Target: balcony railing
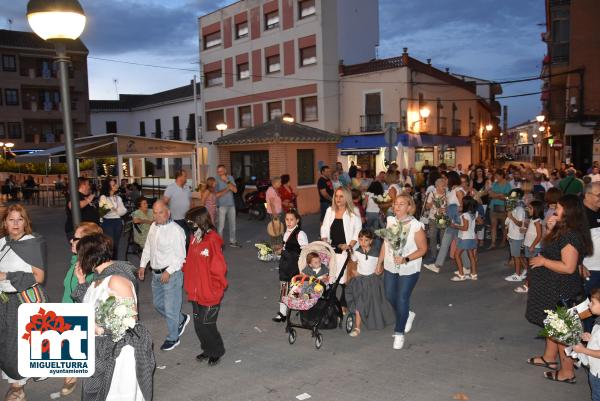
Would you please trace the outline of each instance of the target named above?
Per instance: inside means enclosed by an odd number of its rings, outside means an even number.
[[[383,120],[383,114],[368,114],[366,115],[360,115],[360,132],[366,132],[381,131],[383,126],[382,122]]]

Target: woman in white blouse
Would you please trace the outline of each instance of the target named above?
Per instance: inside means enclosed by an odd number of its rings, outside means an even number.
[[[351,193],[348,189],[341,187],[334,192],[332,204],[326,211],[320,231],[322,240],[331,244],[331,245],[339,257],[336,257],[336,266],[329,266],[331,281],[335,280],[339,275],[346,259],[345,255],[341,255],[348,249],[353,249],[358,241],[358,235],[362,227],[361,217],[359,211],[353,204]],[[345,290],[346,274],[339,280],[342,285],[342,293],[340,301],[342,305],[343,310],[346,311]]]
[[[110,178],[103,183],[99,205],[105,205],[111,210],[103,216],[101,225],[103,232],[113,240],[113,259],[118,260],[118,256],[119,244],[123,228],[123,222],[121,217],[127,213],[127,211],[121,198],[118,194],[119,186],[116,179]]]
[[[387,217],[387,229],[398,224],[408,231],[406,242],[400,250],[394,250],[386,239],[380,251],[379,262],[376,274],[384,273],[384,282],[386,297],[394,309],[396,318],[393,347],[395,349],[402,349],[404,344],[404,334],[411,330],[415,314],[409,310],[411,294],[419,278],[422,262],[422,257],[427,253],[427,240],[423,223],[413,217],[416,207],[414,200],[410,195],[402,193],[398,195],[393,205],[394,216]]]

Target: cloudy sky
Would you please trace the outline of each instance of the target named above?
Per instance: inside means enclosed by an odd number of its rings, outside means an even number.
[[[538,75],[545,48],[539,37],[544,28],[537,25],[544,22],[544,1],[540,0],[431,0],[427,1],[407,0],[380,0],[380,41],[379,58],[399,55],[404,47],[408,47],[411,56],[424,60],[431,57],[433,65],[441,69],[449,67],[452,72],[496,80],[530,77]],[[88,23],[82,38],[90,51],[88,64],[90,99],[117,99],[117,93],[151,93],[186,84],[191,80],[198,67],[198,40],[197,17],[235,1],[211,0],[80,0],[88,17]],[[12,30],[29,30],[25,15],[27,0],[0,1],[0,28],[8,28],[8,18],[13,19]],[[538,95],[500,101],[509,106],[509,124],[513,125],[536,115],[540,108]],[[540,80],[524,83],[503,85],[504,96],[540,91]],[[163,69],[105,61],[95,58],[105,58],[146,64],[175,67],[183,70]]]

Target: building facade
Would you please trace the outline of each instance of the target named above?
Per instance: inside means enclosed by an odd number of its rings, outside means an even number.
[[[340,106],[339,101],[339,64],[342,59],[353,63],[374,60],[379,39],[378,0],[242,0],[199,18],[200,52],[203,74],[204,129],[207,143],[215,140],[221,135],[216,129],[217,122],[225,122],[228,127],[226,134],[261,124],[287,113],[291,114],[298,123],[334,133],[339,131]],[[209,145],[209,165],[215,165],[217,152]]]
[[[600,138],[600,24],[600,8],[596,0],[546,0],[546,32],[542,33],[542,40],[547,43],[547,53],[543,61],[542,76],[545,80],[541,99],[543,113],[546,117],[548,128],[542,143],[544,155],[551,166],[558,166],[562,160],[567,159],[575,164],[577,168],[584,169],[590,166],[593,160],[600,161],[600,140],[595,138]],[[561,151],[549,145],[548,140],[562,140],[566,146]]]
[[[43,40],[33,33],[7,30],[0,30],[0,142],[13,142],[16,151],[45,149],[64,142],[58,66],[53,61],[56,52],[53,45]],[[69,71],[69,81],[74,137],[78,138],[90,135],[89,123],[87,58],[88,50],[79,39],[67,45],[67,53],[71,60]]]
[[[469,163],[493,159],[493,139],[498,133],[499,104],[492,98],[502,90],[499,86],[491,82],[469,77],[459,77],[412,58],[406,48],[401,56],[392,58],[375,60],[364,63],[340,66],[340,131],[345,134],[340,145],[340,160],[344,163],[352,161],[369,171],[379,171],[385,169],[387,143],[383,133],[391,123],[397,132],[397,139],[393,143],[398,155],[396,160],[401,168],[415,167],[419,170],[426,159],[431,164],[447,163],[450,167],[460,163],[466,167]],[[490,132],[484,128],[491,124],[493,128]],[[423,115],[424,108],[429,112]]]
[[[508,128],[507,132],[501,137],[498,144],[499,152],[509,155],[509,159],[526,162],[534,163],[545,162],[542,152],[542,144],[544,133],[540,130],[540,126],[545,126],[533,119]]]

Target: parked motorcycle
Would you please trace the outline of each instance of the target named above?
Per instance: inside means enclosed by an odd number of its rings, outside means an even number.
[[[256,190],[246,194],[244,199],[246,205],[248,209],[249,216],[256,219],[261,221],[265,219],[267,213],[265,205],[266,199],[266,192],[270,185],[270,180],[259,180],[256,184]]]

